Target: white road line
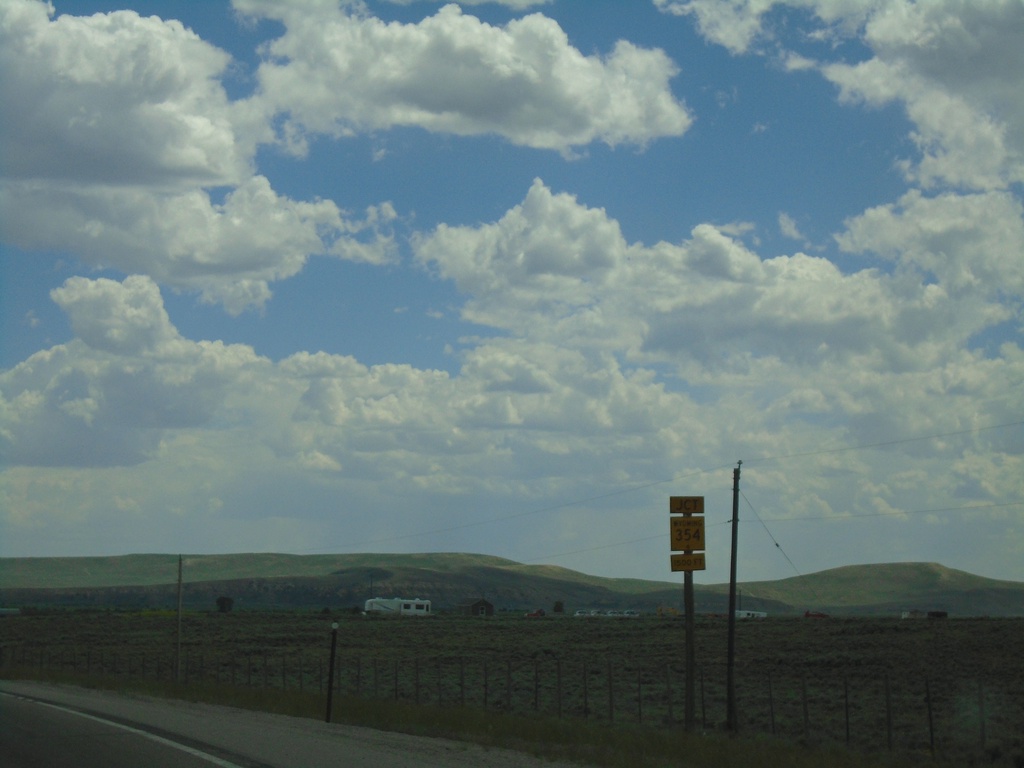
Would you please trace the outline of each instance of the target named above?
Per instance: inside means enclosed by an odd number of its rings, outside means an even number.
[[[121,729],[184,752],[223,768],[244,768],[237,764],[219,758],[194,748],[136,728],[103,718],[81,712],[58,705],[31,698],[0,691],[0,695],[9,696],[74,715]]]

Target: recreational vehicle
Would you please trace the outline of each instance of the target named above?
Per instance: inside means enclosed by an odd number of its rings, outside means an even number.
[[[431,616],[431,601],[426,599],[390,598],[378,598],[368,599],[365,604],[365,613],[389,616]]]

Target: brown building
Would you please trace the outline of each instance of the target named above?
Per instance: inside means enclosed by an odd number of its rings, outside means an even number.
[[[477,616],[493,616],[494,612],[494,606],[488,601],[482,598],[468,599],[461,602],[457,605],[457,610],[460,615]]]

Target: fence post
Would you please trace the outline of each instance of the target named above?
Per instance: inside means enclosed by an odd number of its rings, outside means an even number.
[[[848,678],[844,677],[844,702],[845,724],[845,734],[847,747],[850,743],[850,719],[849,696],[849,689]]]
[[[892,751],[892,718],[891,695],[891,690],[889,677],[887,673],[884,680],[885,685],[884,690],[885,696],[886,712],[887,744],[889,751]]]
[[[420,705],[420,664],[419,657],[416,657],[414,664],[414,692],[415,690],[414,699],[416,704]]]
[[[562,671],[560,659],[556,659],[556,685],[557,689],[556,693],[557,705],[557,716],[560,720],[562,716]]]
[[[511,659],[507,659],[506,664],[506,712],[511,713],[512,683]]]
[[[672,670],[671,665],[667,665],[665,678],[666,682],[666,689],[668,709],[668,719],[670,724],[674,722],[674,714],[672,688],[671,676]]]
[[[986,727],[984,687],[983,683],[979,678],[978,685],[978,703],[979,717],[980,739],[980,746],[984,750],[986,742]]]
[[[768,693],[769,701],[769,708],[771,732],[773,736],[776,735],[776,728],[774,707],[773,690],[771,671],[770,668],[767,672]]]
[[[642,673],[639,668],[637,671],[637,717],[638,723],[643,723],[642,691]]]
[[[460,706],[465,706],[465,681],[464,658],[460,656],[459,661],[459,679],[460,701]]]
[[[589,717],[589,710],[588,671],[587,664],[584,660],[583,665],[583,705],[584,718]]]
[[[927,677],[925,680],[925,697],[927,709],[929,734],[929,739],[930,753],[934,758],[935,750],[933,708],[932,699],[930,691],[930,682]]]
[[[706,701],[705,698],[705,690],[703,669],[701,669],[699,675],[699,680],[702,716],[702,728],[707,729]]]
[[[809,726],[809,713],[807,687],[806,676],[801,676],[801,683],[802,707],[804,733],[804,737],[805,739],[809,738],[810,729]]]
[[[486,660],[484,660],[483,665],[483,701],[484,709],[486,710],[488,703],[488,664]]]
[[[608,708],[609,722],[614,722],[614,696],[613,673],[613,668],[611,660],[607,659]]]
[[[533,707],[534,711],[539,711],[539,670],[536,658],[534,661],[534,688]]]

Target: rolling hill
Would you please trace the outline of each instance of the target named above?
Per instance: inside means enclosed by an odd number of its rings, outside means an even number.
[[[370,596],[430,597],[438,610],[450,609],[466,598],[485,597],[499,609],[549,608],[560,600],[569,612],[578,608],[653,611],[662,606],[681,609],[682,593],[680,583],[597,577],[554,566],[523,564],[493,556],[457,553],[298,555],[262,553],[254,554],[192,555],[183,557],[184,601],[190,609],[211,609],[220,595],[233,597],[236,609],[278,609],[357,608]],[[807,609],[839,615],[898,615],[902,609],[942,610],[953,616],[1024,616],[1024,583],[991,580],[929,562],[844,567],[776,581],[740,583],[741,607],[777,615],[801,614]],[[122,607],[170,607],[175,603],[178,555],[144,554],[110,557],[44,558],[0,558],[0,603],[7,606]],[[696,586],[696,605],[699,612],[726,612],[728,584]]]

